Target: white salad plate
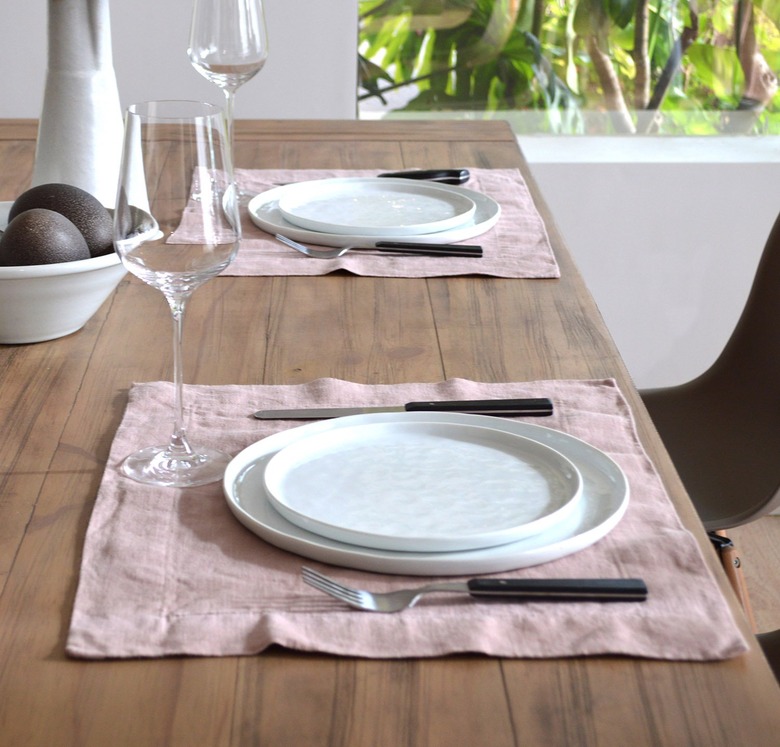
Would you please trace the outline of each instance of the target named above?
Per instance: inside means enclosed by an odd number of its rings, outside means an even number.
[[[430,422],[395,422],[352,425],[296,440],[273,456],[264,470],[265,487],[272,506],[295,525],[320,535],[349,544],[378,549],[425,552],[470,550],[514,542],[552,527],[571,513],[581,495],[581,477],[571,461],[544,443],[488,427]]]
[[[281,431],[249,446],[230,461],[222,485],[229,508],[244,526],[270,544],[303,557],[339,566],[382,573],[412,575],[460,575],[494,573],[532,566],[562,558],[591,546],[610,532],[625,514],[629,500],[629,486],[624,473],[608,455],[581,440],[559,431],[521,421],[479,415],[406,412],[352,416],[321,421]],[[560,452],[576,465],[582,477],[582,495],[570,516],[550,529],[519,541],[481,549],[447,552],[408,552],[366,548],[341,542],[308,531],[288,521],[271,505],[265,486],[265,469],[272,457],[283,448],[301,439],[327,432],[334,433],[357,424],[394,423],[428,422],[485,427],[535,440]]]
[[[332,178],[290,184],[281,188],[278,203],[279,210],[286,220],[302,228],[335,234],[356,233],[366,235],[402,237],[443,231],[463,225],[472,218],[477,206],[462,190],[444,189],[440,184],[403,179],[381,178]]]
[[[285,193],[285,189],[293,185],[285,185],[262,192],[251,199],[248,205],[249,215],[253,223],[261,229],[272,234],[279,233],[296,240],[324,246],[372,245],[381,240],[397,240],[399,236],[386,234],[366,235],[359,232],[331,233],[303,228],[287,220],[279,209],[279,200]],[[437,184],[438,188],[444,188],[466,196],[475,204],[475,210],[472,216],[461,225],[443,231],[414,235],[414,241],[422,243],[454,243],[467,240],[480,235],[491,229],[498,222],[501,212],[500,205],[490,197],[465,187]],[[377,182],[384,180],[376,177]]]

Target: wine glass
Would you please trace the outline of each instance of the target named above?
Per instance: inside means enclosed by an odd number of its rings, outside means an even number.
[[[225,112],[227,123],[227,132],[232,154],[234,140],[233,127],[234,96],[237,89],[257,74],[264,65],[268,52],[267,37],[262,0],[195,0],[193,10],[189,39],[188,56],[195,69],[207,79],[222,89],[225,96]]]
[[[124,141],[114,221],[114,245],[127,270],[163,293],[171,309],[174,325],[174,405],[173,430],[168,444],[141,449],[123,460],[121,472],[143,483],[179,487],[201,485],[220,480],[230,457],[220,451],[190,445],[183,422],[182,333],[187,302],[195,289],[218,274],[233,260],[239,246],[240,230],[236,192],[221,108],[210,104],[184,101],[157,101],[129,106],[125,119]]]

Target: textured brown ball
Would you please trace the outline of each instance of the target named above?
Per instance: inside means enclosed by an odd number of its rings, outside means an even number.
[[[82,234],[89,248],[90,256],[99,256],[113,251],[112,234],[112,218],[110,212],[92,195],[83,189],[67,184],[51,183],[36,186],[21,194],[13,204],[9,213],[9,221],[28,210],[36,208],[43,208],[59,213],[69,220]]]
[[[18,215],[11,221],[0,237],[0,266],[19,266],[48,264],[80,260],[90,258],[89,248],[82,234],[74,224],[58,212],[39,208],[33,208]]]

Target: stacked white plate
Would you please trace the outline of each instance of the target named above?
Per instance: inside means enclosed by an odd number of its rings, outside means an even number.
[[[478,236],[494,226],[500,215],[500,206],[493,198],[463,187],[401,178],[351,177],[314,180],[283,185],[257,195],[250,201],[248,208],[252,221],[263,230],[273,234],[280,233],[296,240],[330,246],[408,239],[424,243],[454,243]]]
[[[627,508],[629,493],[626,476],[609,456],[578,439],[558,431],[522,421],[473,415],[423,412],[361,415],[322,421],[279,432],[248,447],[230,462],[223,482],[229,509],[246,527],[271,544],[303,556],[333,564],[379,572],[421,575],[451,575],[499,572],[539,564],[576,552],[596,542],[615,526]]]

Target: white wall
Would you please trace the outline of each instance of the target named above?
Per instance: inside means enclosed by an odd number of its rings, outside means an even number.
[[[706,369],[722,349],[742,310],[766,237],[780,210],[780,138],[674,138],[563,139],[519,138],[535,176],[638,387],[667,386],[687,381]]]
[[[688,380],[705,369],[721,349],[742,308],[767,233],[779,209],[780,149],[778,138],[684,139],[613,139],[532,137],[519,139],[533,171],[638,386],[662,386]],[[236,116],[240,118],[351,118],[355,116],[357,17],[357,0],[265,0],[271,52],[265,69],[237,93]],[[191,0],[114,0],[111,5],[115,65],[122,103],[155,98],[197,98],[221,103],[221,94],[191,68],[186,56]],[[0,118],[37,117],[40,111],[46,66],[46,0],[0,0]]]
[[[357,0],[264,0],[269,37],[269,58],[262,72],[237,92],[235,112],[237,118],[355,118],[357,18]],[[122,103],[164,98],[193,98],[222,104],[222,94],[191,67],[186,54],[192,0],[113,0],[110,4],[115,68]],[[0,118],[36,118],[40,115],[47,58],[47,0],[0,0]]]

